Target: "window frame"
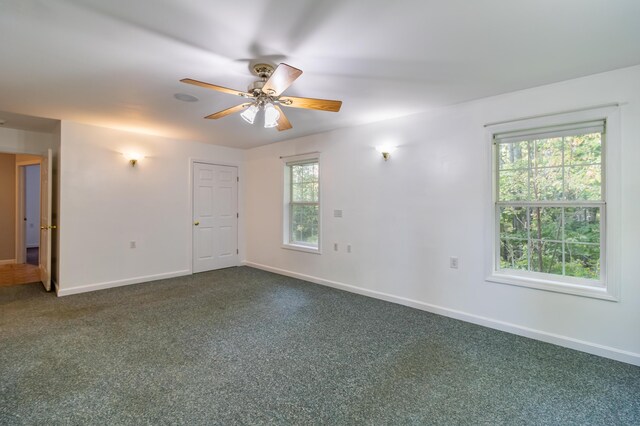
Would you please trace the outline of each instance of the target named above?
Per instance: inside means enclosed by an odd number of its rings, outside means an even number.
[[[293,250],[316,254],[322,254],[321,244],[322,240],[321,235],[322,225],[321,221],[322,215],[321,207],[322,203],[321,166],[319,154],[310,154],[297,156],[283,157],[283,183],[282,246],[283,249]],[[298,205],[318,205],[318,241],[317,246],[292,241],[292,235],[291,228],[293,209],[293,204]],[[293,166],[318,163],[318,202],[292,202],[293,183],[291,175]]]
[[[574,113],[556,114],[486,126],[486,135],[489,140],[491,168],[491,188],[492,193],[490,211],[488,215],[491,249],[487,259],[488,268],[486,282],[512,285],[614,301],[619,301],[619,281],[618,276],[620,252],[620,171],[619,163],[620,157],[620,118],[617,106],[578,111]],[[536,272],[500,268],[500,208],[505,206],[499,204],[499,167],[498,144],[494,139],[497,134],[532,130],[539,131],[543,129],[593,121],[604,120],[605,128],[602,138],[601,161],[602,178],[601,185],[601,201],[575,201],[571,203],[551,201],[542,201],[512,202],[508,204],[521,204],[526,207],[530,205],[556,207],[568,207],[584,205],[596,206],[600,208],[600,250],[601,268],[600,279],[596,280]]]

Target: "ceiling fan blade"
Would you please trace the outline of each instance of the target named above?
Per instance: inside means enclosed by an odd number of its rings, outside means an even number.
[[[234,113],[239,111],[251,105],[251,103],[245,103],[243,104],[237,105],[215,113],[209,115],[204,118],[208,119],[218,119]]]
[[[341,109],[342,101],[334,100],[327,100],[310,98],[292,97],[287,96],[279,99],[281,105],[289,107],[312,109],[333,112],[337,112]]]
[[[208,83],[188,78],[180,79],[181,82],[198,86],[234,95],[245,97],[253,97],[248,93],[244,92]]]
[[[302,70],[300,70],[284,63],[279,64],[265,84],[262,89],[266,94],[273,96],[278,96],[282,93],[302,74]]]
[[[278,111],[280,115],[279,116],[277,123],[277,127],[278,131],[281,131],[291,129],[292,127],[291,123],[289,121],[282,110],[278,105],[274,105],[274,106]]]

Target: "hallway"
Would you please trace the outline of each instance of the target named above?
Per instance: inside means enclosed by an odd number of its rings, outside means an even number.
[[[26,263],[32,265],[38,266],[39,264],[39,247],[28,247],[26,250]]]

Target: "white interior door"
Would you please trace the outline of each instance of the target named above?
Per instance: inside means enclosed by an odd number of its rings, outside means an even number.
[[[238,172],[236,167],[201,163],[193,163],[193,273],[235,266],[238,266],[238,209],[237,205],[238,181]]]
[[[51,290],[51,233],[55,227],[52,223],[52,150],[49,148],[47,157],[43,159],[41,166],[41,180],[40,191],[41,195],[40,212],[40,263],[39,261],[41,280],[47,292]]]

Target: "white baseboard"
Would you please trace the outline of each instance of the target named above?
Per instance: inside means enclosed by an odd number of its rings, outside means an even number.
[[[7,259],[3,260],[0,260],[0,265],[14,264],[16,263],[16,259]]]
[[[499,330],[572,349],[635,365],[640,366],[640,354],[547,332],[481,316],[426,303],[419,301],[359,287],[339,282],[324,279],[295,272],[243,260],[244,265],[259,269],[339,289],[358,294],[407,306],[444,316]]]
[[[98,283],[74,287],[68,288],[60,288],[56,285],[57,296],[64,296],[88,292],[133,284],[183,276],[192,274],[190,270],[181,270],[172,272],[153,275],[142,276],[120,280]]]

